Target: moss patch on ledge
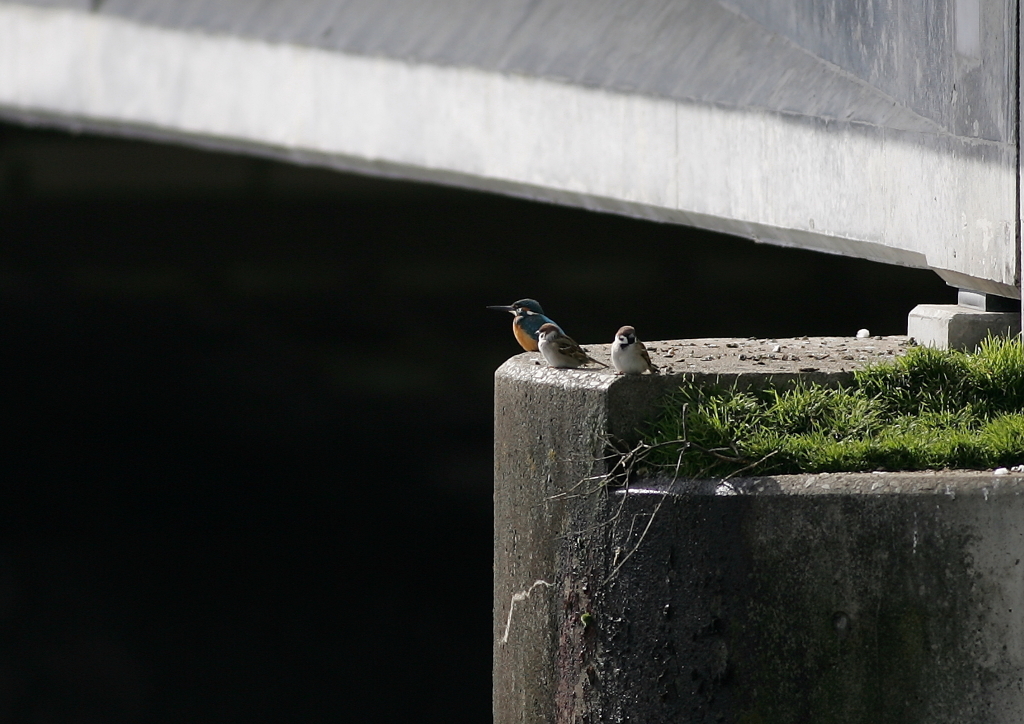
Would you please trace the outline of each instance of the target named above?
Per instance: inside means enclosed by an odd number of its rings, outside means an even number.
[[[653,446],[646,459],[648,465],[677,472],[682,476],[721,476],[743,471],[745,475],[882,470],[975,469],[1024,464],[1024,344],[1018,339],[988,339],[976,354],[915,347],[905,356],[856,370],[852,384],[838,389],[806,384],[790,389],[737,390],[686,382],[672,395],[661,417],[646,431],[645,441]]]

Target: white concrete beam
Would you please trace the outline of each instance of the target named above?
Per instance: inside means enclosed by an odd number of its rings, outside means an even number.
[[[253,151],[342,168],[457,184],[729,232],[762,241],[935,269],[963,287],[1018,298],[1016,146],[1005,141],[957,136],[932,121],[897,129],[870,123],[656,96],[490,70],[371,57],[304,45],[149,24],[113,15],[0,2],[0,113],[9,117]]]

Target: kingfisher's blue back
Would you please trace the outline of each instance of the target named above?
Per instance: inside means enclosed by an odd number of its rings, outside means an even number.
[[[554,324],[561,332],[561,327],[545,315],[539,303],[532,299],[521,299],[512,305],[506,306],[491,306],[490,309],[514,313],[513,332],[516,339],[523,348],[528,351],[538,351],[538,330],[546,323]]]

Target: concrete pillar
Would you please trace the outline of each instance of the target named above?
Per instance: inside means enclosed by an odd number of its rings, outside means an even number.
[[[601,485],[609,437],[635,438],[635,428],[679,382],[678,375],[618,377],[605,372],[551,370],[526,353],[510,360],[496,372],[495,425],[494,722],[798,722],[1019,722],[1024,716],[1024,477],[983,473],[808,475],[722,481],[633,480],[627,490]],[[769,374],[785,383],[797,377],[771,362],[760,370],[741,368],[750,358],[705,355],[690,371],[705,381],[761,385]],[[821,364],[817,379],[834,382],[845,372]],[[867,340],[884,355],[887,341]],[[656,343],[658,364],[668,343]]]

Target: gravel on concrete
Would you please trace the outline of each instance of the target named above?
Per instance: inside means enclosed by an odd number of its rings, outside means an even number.
[[[645,342],[653,363],[665,374],[701,373],[718,374],[756,373],[760,374],[809,372],[830,373],[849,372],[875,362],[888,360],[904,355],[913,344],[910,337],[900,335],[866,337],[724,338],[704,338]],[[610,365],[610,344],[583,344],[584,349],[595,359]],[[538,365],[546,365],[538,353],[525,353]],[[592,367],[597,374],[615,374],[613,370]]]

